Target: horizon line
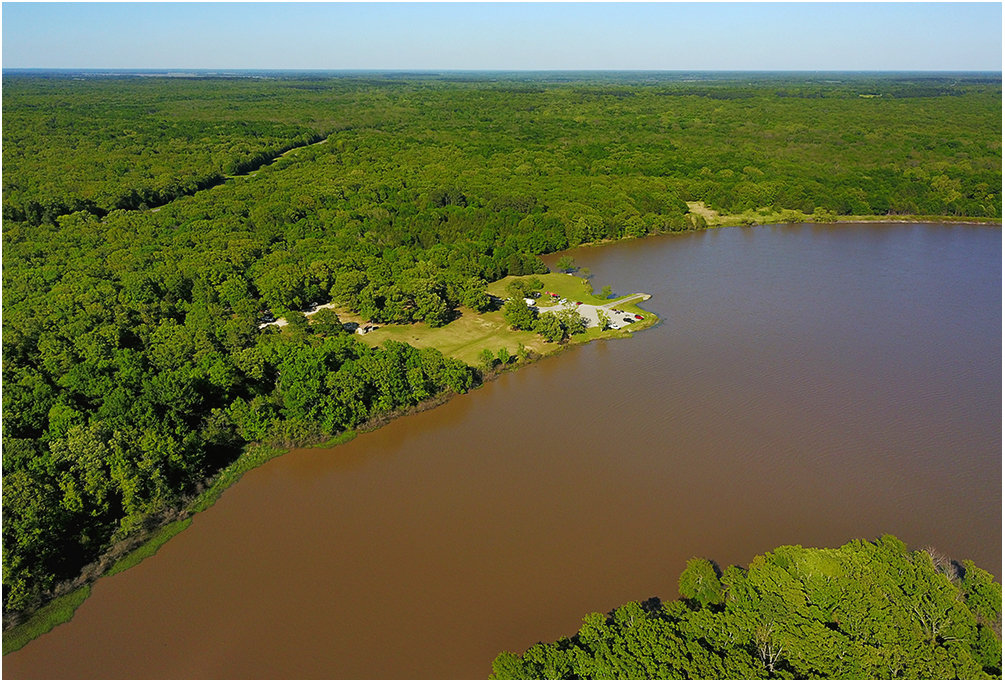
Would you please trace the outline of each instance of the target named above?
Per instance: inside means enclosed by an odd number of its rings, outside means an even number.
[[[100,72],[115,71],[138,72],[334,72],[359,72],[428,73],[509,73],[513,72],[530,73],[552,72],[573,73],[581,72],[600,73],[621,73],[630,72],[655,73],[855,73],[1002,73],[1002,69],[964,68],[940,69],[908,68],[896,69],[858,69],[824,68],[815,69],[777,68],[748,69],[712,68],[657,69],[647,68],[464,68],[451,67],[439,68],[357,67],[347,68],[331,67],[37,67],[18,66],[14,67],[3,67],[1,71],[31,71]]]

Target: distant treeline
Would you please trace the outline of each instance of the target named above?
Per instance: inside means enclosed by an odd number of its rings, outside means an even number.
[[[685,204],[699,200],[723,212],[765,207],[841,213],[919,213],[1001,217],[1001,85],[948,78],[935,83],[955,96],[925,94],[931,81],[883,78],[830,84],[811,79],[638,84],[627,81],[444,80],[440,79],[106,79],[4,78],[3,221],[3,595],[5,610],[28,610],[149,516],[179,503],[251,441],[304,442],[334,434],[386,410],[415,403],[441,391],[464,391],[478,381],[475,371],[436,353],[394,346],[371,351],[346,334],[331,312],[307,320],[296,311],[329,300],[372,321],[447,324],[462,307],[485,310],[487,281],[546,270],[538,255],[589,242],[693,229],[704,224]],[[284,330],[257,327],[268,311],[291,322]],[[259,173],[219,184],[220,176],[253,169]],[[304,149],[262,166],[295,145]],[[823,99],[797,96],[807,90],[824,92]],[[156,212],[141,210],[178,195]]]
[[[511,162],[510,171],[528,160],[506,159],[515,150],[533,154],[534,171],[524,184],[539,192],[560,185],[552,167],[580,177],[656,177],[684,201],[701,200],[725,214],[763,207],[849,214],[911,214],[1001,217],[1000,152],[1001,82],[988,74],[837,74],[806,75],[682,74],[542,75],[542,81],[531,78],[483,80],[466,75],[283,79],[64,79],[5,76],[4,216],[10,220],[51,221],[63,212],[152,206],[217,182],[220,176],[247,172],[294,146],[346,128],[363,128],[378,146],[395,138],[460,152],[467,162],[453,169],[496,180],[487,161]]]
[[[653,597],[643,603],[631,602],[605,614],[587,615],[578,634],[553,643],[533,645],[522,656],[504,652],[494,660],[493,679],[894,679],[1001,679],[1001,584],[969,561],[954,562],[934,550],[910,552],[900,540],[887,535],[874,543],[854,541],[838,549],[811,549],[786,545],[753,560],[748,568],[732,566],[723,571],[707,560],[692,558],[679,578],[680,599],[666,604]]]

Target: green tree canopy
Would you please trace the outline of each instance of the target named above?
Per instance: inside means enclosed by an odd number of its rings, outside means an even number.
[[[682,599],[664,604],[654,597],[642,604],[631,602],[605,615],[589,614],[577,634],[550,644],[538,643],[521,655],[501,653],[493,664],[493,679],[589,678],[596,679],[766,678],[861,679],[911,678],[916,679],[1001,678],[1001,585],[971,563],[936,562],[931,551],[909,552],[902,542],[890,535],[873,542],[853,541],[838,549],[817,549],[786,545],[753,560],[747,569],[730,566],[720,577],[710,561],[692,557],[679,580]]]

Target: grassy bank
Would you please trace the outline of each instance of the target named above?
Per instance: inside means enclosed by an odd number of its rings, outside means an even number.
[[[191,516],[210,507],[228,487],[234,484],[248,471],[285,452],[282,448],[254,444],[245,449],[237,459],[217,475],[210,486],[190,501],[180,515],[184,516],[161,527],[137,546],[115,560],[107,570],[71,592],[53,599],[22,622],[6,630],[3,635],[3,655],[20,649],[33,639],[48,632],[60,624],[69,621],[77,608],[90,595],[91,589],[90,583],[100,578],[109,577],[133,567],[154,554],[170,539],[190,526],[192,521]]]
[[[114,563],[110,569],[102,575],[103,577],[112,576],[138,564],[148,557],[154,555],[160,547],[174,536],[190,526],[192,518],[186,518],[171,523],[161,528],[147,541]]]
[[[85,585],[70,593],[54,599],[37,611],[28,619],[22,623],[10,629],[3,634],[3,655],[18,650],[34,639],[50,631],[58,625],[70,620],[76,610],[90,594],[91,590],[90,585]]]
[[[923,215],[839,215],[823,211],[811,213],[788,209],[777,211],[768,208],[752,209],[741,213],[731,214],[722,214],[705,206],[703,202],[687,202],[690,212],[704,218],[708,227],[722,227],[787,223],[908,223],[922,222],[1001,225],[1001,219],[980,217]]]

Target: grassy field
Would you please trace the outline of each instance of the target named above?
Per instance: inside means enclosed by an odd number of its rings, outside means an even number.
[[[446,355],[451,356],[473,366],[478,364],[478,356],[486,347],[494,352],[506,347],[513,354],[521,343],[529,349],[542,354],[557,348],[557,344],[544,342],[539,336],[531,332],[510,330],[504,321],[501,311],[480,314],[467,309],[461,309],[462,316],[443,327],[433,328],[424,323],[405,325],[386,325],[362,337],[364,342],[375,347],[389,339],[410,344],[418,348],[436,348]]]
[[[550,273],[536,276],[544,283],[543,290],[553,292],[572,301],[579,301],[595,305],[600,305],[607,302],[600,297],[593,295],[587,280],[578,276],[562,273]],[[515,279],[524,279],[531,276],[518,277],[508,276],[500,280],[489,284],[487,292],[502,299],[507,298],[506,286]]]
[[[505,347],[512,355],[520,345],[543,356],[560,348],[559,344],[545,341],[535,333],[510,329],[503,319],[501,311],[480,314],[467,309],[461,309],[462,316],[441,328],[432,328],[424,323],[405,325],[385,325],[361,338],[368,344],[375,347],[387,340],[404,342],[420,348],[433,347],[470,365],[477,366],[482,349],[488,349],[494,353]],[[544,284],[543,290],[553,292],[567,299],[597,305],[607,303],[604,299],[591,293],[588,281],[583,278],[562,273],[551,273],[538,276]],[[572,337],[571,343],[580,343],[599,338],[615,338],[631,336],[632,331],[650,326],[658,320],[655,315],[629,304],[621,309],[645,316],[635,329],[602,331],[592,327],[585,333]],[[507,298],[506,285],[517,277],[509,276],[488,285],[488,292],[501,299]],[[538,300],[541,306],[552,305],[546,296]]]

